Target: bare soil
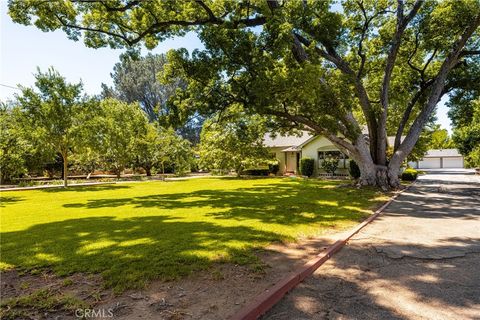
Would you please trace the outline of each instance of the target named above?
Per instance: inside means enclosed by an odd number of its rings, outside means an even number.
[[[333,237],[325,236],[324,238],[306,239],[295,243],[273,244],[257,253],[263,263],[263,267],[258,270],[253,270],[247,266],[228,264],[214,264],[211,269],[197,273],[176,281],[154,281],[142,290],[129,290],[117,295],[110,290],[103,287],[101,276],[97,275],[76,274],[65,277],[59,277],[50,272],[33,275],[29,273],[22,274],[15,270],[1,272],[1,298],[3,312],[7,311],[9,299],[31,295],[39,290],[48,290],[60,296],[70,295],[85,303],[81,310],[76,312],[71,309],[59,308],[48,311],[34,307],[22,308],[26,319],[78,319],[80,315],[85,314],[85,308],[94,310],[95,314],[90,313],[88,318],[133,319],[225,319],[232,315],[257,295],[270,288],[278,281],[323,250],[333,242]]]

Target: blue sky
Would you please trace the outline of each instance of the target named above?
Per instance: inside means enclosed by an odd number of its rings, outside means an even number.
[[[62,31],[44,33],[33,26],[25,26],[13,23],[7,13],[7,4],[6,0],[0,0],[0,84],[14,87],[18,85],[29,86],[33,85],[34,80],[33,75],[36,71],[37,66],[44,70],[53,65],[70,82],[83,81],[85,91],[89,94],[95,94],[101,92],[101,83],[112,84],[110,73],[122,50],[115,50],[107,48],[97,49],[86,48],[82,41],[76,42],[68,39]],[[190,34],[187,37],[167,40],[154,49],[152,53],[162,53],[174,48],[184,47],[190,50],[201,47],[201,43],[194,35]],[[451,132],[451,126],[447,114],[448,108],[444,105],[445,99],[440,102],[437,112],[438,122]],[[5,100],[12,97],[17,90],[0,85],[0,100]]]

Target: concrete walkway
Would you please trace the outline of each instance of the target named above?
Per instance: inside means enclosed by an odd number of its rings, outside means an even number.
[[[467,171],[435,171],[420,177],[416,185],[396,199],[380,217],[354,237],[350,243],[309,278],[290,293],[267,314],[263,319],[464,319],[480,319],[480,178]]]

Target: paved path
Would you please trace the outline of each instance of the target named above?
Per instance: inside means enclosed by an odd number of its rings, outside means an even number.
[[[416,185],[396,199],[379,218],[360,232],[336,255],[277,304],[263,319],[310,319],[480,319],[480,177],[467,172],[449,171],[435,171],[421,177]]]

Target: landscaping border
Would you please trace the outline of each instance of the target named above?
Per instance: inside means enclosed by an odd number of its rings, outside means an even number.
[[[393,196],[370,216],[365,220],[347,232],[337,241],[322,252],[295,271],[291,273],[286,277],[275,285],[256,297],[248,304],[241,309],[234,315],[229,320],[255,320],[272,308],[275,304],[281,300],[285,294],[294,288],[306,278],[312,274],[334,254],[340,250],[348,241],[352,237],[367,225],[378,217],[382,211],[386,208],[401,194],[415,184],[415,181]]]

